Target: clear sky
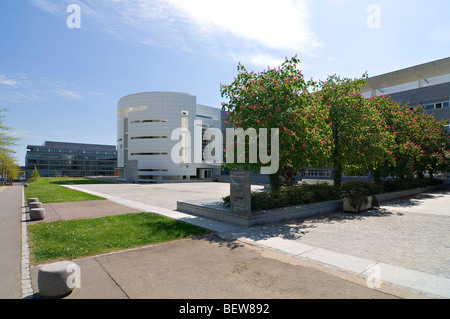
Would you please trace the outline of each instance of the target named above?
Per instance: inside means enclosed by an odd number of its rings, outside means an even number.
[[[259,71],[280,65],[285,58],[298,54],[305,78],[319,80],[336,73],[342,76],[359,77],[365,72],[373,76],[450,56],[450,2],[446,0],[269,0],[25,0],[1,0],[0,5],[0,106],[10,108],[6,115],[6,124],[14,128],[16,136],[20,139],[15,149],[18,163],[23,166],[27,145],[41,145],[45,140],[56,141],[116,145],[117,102],[122,96],[143,91],[173,91],[189,93],[196,96],[199,103],[221,108],[220,83],[230,83],[237,72],[236,67],[239,61],[250,70]],[[70,4],[79,5],[79,20],[73,15],[77,11],[67,10]],[[79,28],[69,28],[67,20],[73,23],[79,22]]]

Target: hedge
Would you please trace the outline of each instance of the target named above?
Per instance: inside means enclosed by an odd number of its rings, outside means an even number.
[[[370,196],[378,194],[386,193],[427,186],[442,184],[441,180],[428,178],[424,179],[387,180],[377,183],[366,181],[348,181],[343,183],[340,191],[336,190],[333,186],[327,183],[309,184],[304,184],[283,188],[279,192],[265,191],[254,191],[251,195],[251,206],[254,211],[266,210],[278,208],[308,204],[325,201],[338,200],[343,198],[361,195]],[[225,196],[222,201],[229,206],[230,196]]]

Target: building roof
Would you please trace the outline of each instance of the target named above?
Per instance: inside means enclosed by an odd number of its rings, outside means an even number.
[[[28,144],[27,149],[34,148],[45,148],[43,147],[49,148],[54,147],[52,148],[67,149],[76,149],[97,150],[106,150],[115,151],[117,146],[113,145],[93,144],[78,143],[64,142],[49,141],[45,141],[43,145],[29,145]]]
[[[399,70],[376,76],[367,79],[367,85],[360,91],[365,92],[394,86],[413,82],[421,80],[425,80],[434,77],[450,74],[450,57],[438,60]]]

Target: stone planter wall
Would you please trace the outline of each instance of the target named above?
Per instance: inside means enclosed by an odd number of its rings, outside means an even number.
[[[247,227],[275,223],[317,215],[336,212],[344,210],[344,200],[338,200],[295,206],[275,209],[264,211],[253,212],[250,216],[233,213],[222,201],[198,200],[193,200],[191,201],[177,201],[177,210],[183,212],[195,215],[234,224]],[[449,184],[442,184],[396,192],[376,195],[379,202],[386,201],[430,191],[442,189],[450,186]],[[371,205],[371,198],[369,198],[368,205]]]

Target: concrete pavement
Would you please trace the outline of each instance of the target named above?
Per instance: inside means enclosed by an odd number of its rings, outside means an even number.
[[[285,254],[296,259],[307,261],[349,274],[353,277],[365,280],[367,285],[374,286],[385,285],[431,298],[450,298],[450,272],[449,249],[450,210],[447,210],[450,194],[448,190],[438,191],[427,194],[422,194],[405,199],[386,202],[379,211],[370,211],[357,214],[339,212],[322,216],[302,219],[297,221],[247,229],[238,226],[210,220],[178,212],[171,209],[177,198],[176,194],[165,200],[166,209],[148,204],[153,199],[150,184],[140,188],[142,193],[135,187],[132,196],[120,195],[117,186],[87,185],[72,188],[105,197],[115,202],[146,211],[152,211],[173,218],[208,228],[216,232],[223,238],[235,240]],[[189,189],[182,191],[186,198],[189,194]],[[145,200],[134,200],[145,196]],[[211,191],[211,186],[204,185]],[[158,188],[165,187],[158,184]]]
[[[22,279],[21,266],[22,244],[22,186],[18,184],[19,185],[0,187],[0,299],[13,299],[22,298]]]
[[[124,184],[115,186],[101,184],[69,186],[76,189],[108,198],[103,204],[114,207],[113,202],[129,212],[151,211],[213,230],[217,233],[211,237],[150,246],[76,260],[82,270],[82,289],[77,289],[66,298],[192,298],[325,298],[391,298],[397,296],[408,298],[450,298],[450,286],[448,253],[449,243],[449,214],[444,208],[450,198],[450,192],[444,191],[421,195],[400,201],[391,201],[380,210],[366,212],[359,215],[340,213],[268,226],[247,229],[233,225],[185,214],[173,210],[171,205],[176,205],[178,192],[182,192],[184,197],[190,197],[189,190],[179,186],[175,194],[169,194],[158,185],[157,194],[167,193],[162,197],[154,198],[150,185],[139,187]],[[65,205],[53,205],[55,219],[67,219],[71,214],[63,213]],[[31,279],[36,294],[37,266],[31,266]],[[13,238],[20,237],[20,230],[16,229]],[[192,191],[201,196],[198,186]],[[225,188],[219,190],[216,196],[220,197]],[[21,294],[17,287],[14,299]],[[126,187],[134,187],[133,191],[127,191]],[[418,265],[413,266],[412,260],[417,260]],[[166,207],[160,207],[159,202],[164,202]],[[432,266],[419,269],[428,263]],[[275,276],[274,269],[281,269]],[[39,296],[31,293],[26,297]],[[72,214],[76,214],[74,208],[72,203]],[[211,191],[211,185],[204,186]],[[16,278],[21,276],[16,270]],[[263,284],[262,278],[268,279]],[[286,284],[278,286],[277,282]]]

